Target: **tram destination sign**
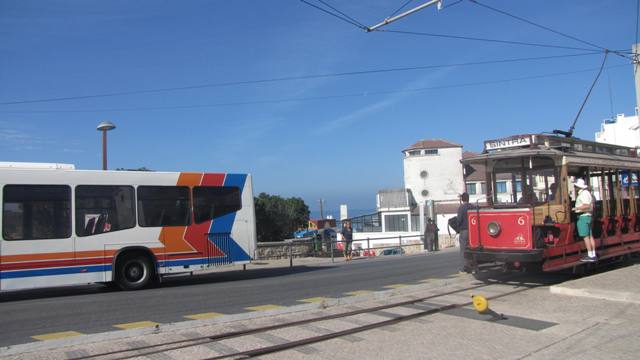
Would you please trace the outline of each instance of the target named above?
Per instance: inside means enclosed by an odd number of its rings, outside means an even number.
[[[486,151],[498,150],[502,149],[518,147],[524,146],[528,146],[532,144],[532,140],[531,136],[527,135],[528,136],[522,136],[503,139],[485,141],[484,143]]]

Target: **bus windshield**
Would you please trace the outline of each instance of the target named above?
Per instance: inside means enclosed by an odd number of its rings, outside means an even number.
[[[546,202],[555,203],[560,201],[560,192],[558,169],[555,165],[553,159],[546,157],[536,157],[532,156],[496,160],[493,166],[492,180],[493,188],[493,200],[495,205],[504,205],[531,206]]]

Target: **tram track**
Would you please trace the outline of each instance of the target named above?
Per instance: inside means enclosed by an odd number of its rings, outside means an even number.
[[[197,337],[106,352],[73,358],[72,360],[96,359],[105,360],[122,360],[153,355],[165,352],[198,347],[220,341],[263,333],[331,320],[351,317],[363,314],[371,314],[379,311],[419,304],[431,300],[497,285],[509,284],[511,280],[500,282],[485,283],[435,294],[419,298],[344,312],[284,323],[229,332],[213,335]],[[274,353],[361,332],[391,325],[421,317],[432,315],[453,309],[472,305],[471,301],[457,303],[452,303],[420,311],[407,315],[402,315],[386,320],[373,322],[341,331],[333,331],[329,333],[291,341],[285,343],[211,357],[206,359],[246,358]],[[515,290],[487,297],[488,300],[496,299],[512,295],[544,285],[540,284],[520,283]]]

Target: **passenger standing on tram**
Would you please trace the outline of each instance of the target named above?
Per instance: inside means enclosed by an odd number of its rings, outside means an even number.
[[[468,231],[468,218],[467,213],[471,206],[469,203],[469,194],[465,192],[460,196],[461,204],[458,209],[457,214],[457,221],[459,236],[460,251],[461,267],[460,272],[471,272],[472,270],[465,258],[464,253],[468,245],[469,232]]]
[[[581,178],[574,183],[575,187],[579,189],[576,200],[575,207],[572,209],[578,214],[577,229],[579,237],[583,238],[587,249],[587,256],[583,257],[580,261],[589,262],[595,262],[597,259],[595,249],[595,242],[592,233],[592,222],[593,202],[593,198],[584,180]]]

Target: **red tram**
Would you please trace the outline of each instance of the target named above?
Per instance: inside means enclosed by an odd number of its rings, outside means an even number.
[[[463,159],[465,172],[484,171],[486,184],[486,203],[480,204],[468,212],[469,228],[469,244],[464,256],[474,266],[486,263],[499,263],[508,268],[551,271],[574,267],[581,264],[580,260],[586,253],[585,243],[577,236],[575,213],[571,211],[577,197],[572,184],[579,178],[584,179],[590,187],[594,200],[593,222],[592,229],[599,261],[612,259],[640,251],[640,190],[639,186],[640,162],[636,149],[631,148],[545,134],[532,134],[487,141],[481,154]]]

